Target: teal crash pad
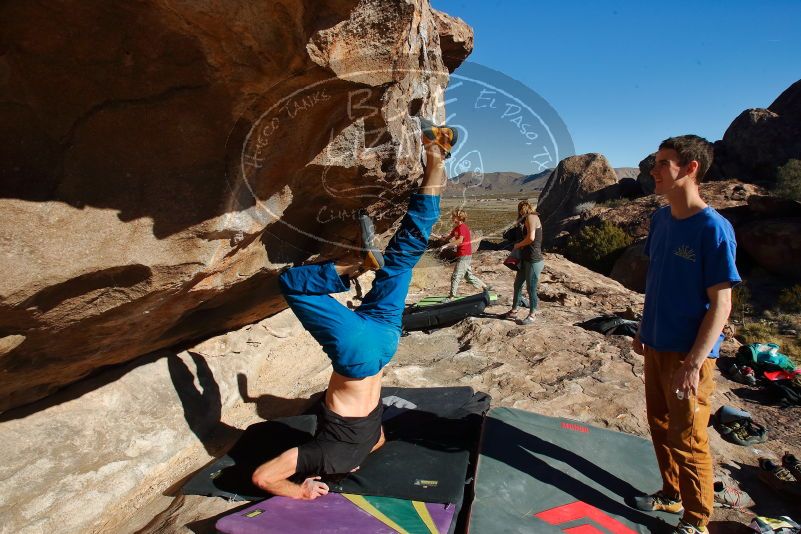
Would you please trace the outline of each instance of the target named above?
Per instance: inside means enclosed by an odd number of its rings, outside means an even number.
[[[579,532],[611,532],[617,534],[657,532],[677,523],[678,516],[665,513],[646,513],[632,508],[633,496],[660,490],[662,483],[651,441],[639,437],[592,426],[578,421],[551,417],[509,408],[494,408],[485,417],[481,449],[477,467],[475,491],[469,522],[469,533],[527,532],[557,533],[566,531]]]

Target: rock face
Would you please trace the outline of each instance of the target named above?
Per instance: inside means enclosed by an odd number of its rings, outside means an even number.
[[[655,162],[655,152],[642,160],[639,164],[639,173],[637,177],[637,180],[644,194],[649,195],[654,193],[655,189],[655,183],[653,178],[650,173],[654,166]]]
[[[544,244],[548,245],[562,229],[560,222],[574,214],[577,205],[588,202],[601,202],[619,196],[617,174],[603,155],[592,153],[569,157],[561,161],[551,175],[538,200],[537,209],[543,224]]]
[[[610,274],[610,278],[614,279],[629,289],[642,293],[645,293],[647,271],[648,271],[649,260],[644,251],[645,239],[641,239],[628,247],[615,263]]]
[[[275,273],[281,266],[312,257],[337,257],[356,242],[355,210],[368,207],[383,232],[399,216],[414,179],[421,175],[419,129],[415,115],[444,120],[444,111],[437,107],[451,70],[471,51],[473,34],[467,24],[431,10],[428,0],[283,0],[259,5],[205,1],[177,4],[159,0],[128,5],[70,0],[31,4],[16,0],[0,5],[0,42],[4,51],[0,72],[0,273],[0,411],[38,399],[104,365],[120,363],[163,347],[251,323],[286,306],[276,290]]]
[[[432,11],[437,31],[439,35],[441,52],[443,61],[448,70],[452,72],[461,64],[473,48],[474,38],[472,30],[463,20],[457,17],[453,17],[445,13],[434,10]]]
[[[788,217],[755,221],[737,228],[737,242],[757,264],[774,273],[796,279],[801,279],[801,217]]]
[[[801,79],[789,87],[766,109],[756,108],[743,111],[731,124],[724,134],[722,141],[716,144],[716,161],[711,174],[716,177],[733,178],[748,182],[761,181],[773,182],[776,178],[776,169],[791,159],[801,159]]]
[[[602,220],[610,222],[621,228],[638,241],[629,246],[614,265],[610,277],[618,281],[628,288],[637,291],[644,291],[648,262],[646,257],[642,255],[644,240],[648,233],[652,214],[667,202],[655,195],[649,195],[613,208],[595,207],[580,216],[576,216],[563,222],[564,233],[571,234],[578,232],[585,224],[596,224]],[[702,182],[700,189],[702,198],[731,222],[735,228],[753,220],[757,216],[749,209],[750,197],[759,196],[766,192],[761,188],[751,184],[743,184],[736,181]]]

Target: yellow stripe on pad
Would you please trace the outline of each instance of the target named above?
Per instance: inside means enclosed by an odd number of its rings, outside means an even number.
[[[359,495],[342,493],[341,495],[350,501],[355,505],[372,516],[380,521],[400,534],[409,534],[406,530],[401,527],[391,519],[376,508],[366,500],[363,496]]]
[[[413,507],[418,513],[421,519],[426,526],[429,530],[431,534],[440,534],[424,502],[416,501],[412,501]]]

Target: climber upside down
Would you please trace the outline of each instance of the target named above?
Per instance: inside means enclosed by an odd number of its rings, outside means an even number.
[[[382,254],[376,247],[372,221],[365,215],[361,216],[362,265],[326,263],[305,265],[286,269],[278,278],[283,295],[302,324],[321,345],[332,362],[333,370],[317,420],[315,438],[301,446],[292,448],[259,466],[252,475],[252,482],[261,489],[275,495],[311,500],[328,493],[328,486],[320,480],[322,475],[343,474],[356,470],[367,455],[381,447],[385,442],[382,426],[382,405],[380,401],[382,370],[396,353],[401,330],[401,321],[413,269],[426,249],[432,228],[439,218],[440,195],[446,183],[443,163],[456,141],[456,130],[443,126],[439,127],[421,119],[426,160],[423,179],[417,192],[411,196],[408,209],[399,228]],[[356,310],[348,309],[329,295],[349,290],[350,279],[359,269],[376,270],[373,286]],[[291,481],[297,476],[304,478],[302,484]]]

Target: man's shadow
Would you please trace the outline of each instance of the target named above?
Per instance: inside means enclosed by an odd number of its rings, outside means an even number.
[[[187,351],[196,367],[194,376],[184,361],[174,353],[168,357],[168,368],[174,385],[182,404],[185,418],[189,427],[215,461],[189,476],[190,481],[200,473],[209,471],[208,484],[221,491],[233,494],[243,494],[263,498],[268,495],[254,487],[249,479],[259,465],[287,449],[309,440],[314,430],[314,417],[303,418],[294,427],[278,421],[264,421],[251,425],[246,429],[239,429],[222,422],[222,402],[220,390],[204,357],[198,353]],[[318,393],[308,398],[288,399],[272,395],[250,396],[248,392],[247,376],[241,373],[236,376],[240,395],[246,403],[254,403],[259,417],[267,419],[299,414],[316,405],[323,393]],[[179,491],[185,484],[186,478],[169,489],[170,494]],[[221,472],[216,472],[214,465],[222,458]],[[201,493],[207,490],[211,486],[201,484]]]
[[[189,427],[203,445],[209,455],[215,456],[219,454],[221,449],[241,434],[241,430],[226,424],[222,422],[222,404],[220,390],[215,380],[212,372],[203,356],[197,353],[188,351],[196,368],[197,383],[200,389],[195,385],[195,377],[186,364],[178,355],[173,353],[168,356],[168,369],[174,386],[182,405],[185,419]]]
[[[632,507],[634,497],[644,493],[617,476],[576,453],[544,440],[497,419],[488,418],[485,423],[485,435],[493,435],[493,440],[486,440],[482,454],[489,456],[542,483],[552,486],[573,498],[597,508],[658,532],[666,528],[666,523],[659,518],[642,512]],[[625,502],[621,502],[556,468],[534,455],[544,455],[566,464],[609,491],[621,497]],[[522,491],[531,491],[534,487],[522,487]]]
[[[237,381],[239,393],[244,402],[254,404],[259,417],[265,420],[302,414],[311,412],[315,406],[321,402],[325,392],[324,390],[313,394],[309,397],[302,397],[290,399],[268,394],[264,394],[257,397],[251,397],[248,391],[248,379],[243,373],[237,373]]]
[[[208,364],[203,356],[195,352],[187,351],[197,368],[194,375],[185,362],[173,352],[168,358],[168,368],[173,384],[182,404],[185,419],[189,427],[211,456],[218,456],[224,452],[225,448],[243,433],[243,429],[236,428],[222,422],[222,402],[220,389]],[[248,392],[247,376],[239,372],[237,379],[239,394],[244,402],[254,404],[259,417],[266,420],[306,413],[320,401],[325,392],[318,392],[307,398],[303,397],[291,399],[267,394],[252,398]],[[197,376],[197,386],[194,380]]]

